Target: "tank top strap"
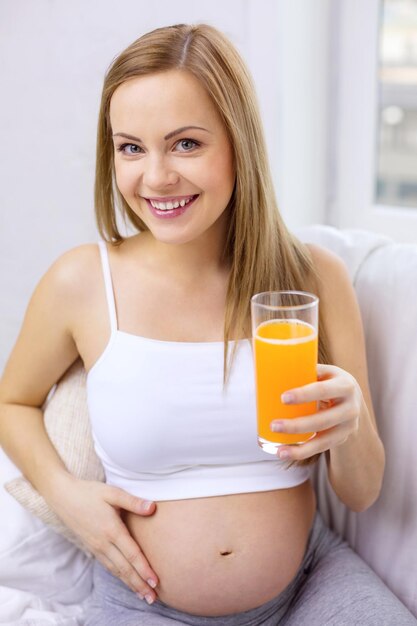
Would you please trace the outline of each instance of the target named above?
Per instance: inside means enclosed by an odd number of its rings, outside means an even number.
[[[117,318],[114,294],[107,246],[106,242],[100,241],[98,244],[99,246],[102,268],[105,286],[106,297],[107,301],[110,324],[111,332],[115,332],[117,329]]]

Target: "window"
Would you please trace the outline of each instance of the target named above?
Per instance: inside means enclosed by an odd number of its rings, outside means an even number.
[[[329,93],[330,129],[328,182],[327,223],[344,228],[361,228],[385,234],[399,241],[417,243],[417,0],[368,0],[360,2],[332,2],[331,80]]]
[[[375,191],[376,203],[384,205],[408,207],[417,209],[417,0],[384,0],[382,8],[379,35],[379,105],[376,184]]]

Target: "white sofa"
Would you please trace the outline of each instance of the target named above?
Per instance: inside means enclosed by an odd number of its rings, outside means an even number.
[[[335,497],[328,486],[324,464],[318,466],[315,478],[320,510],[331,526],[340,532],[417,617],[417,455],[414,450],[417,439],[417,245],[395,244],[388,238],[363,231],[342,231],[329,227],[318,225],[297,232],[302,240],[318,243],[339,254],[349,269],[359,300],[365,329],[371,390],[380,431],[386,450],[386,470],[381,497],[371,508],[361,513],[350,513]],[[83,607],[91,591],[91,561],[86,555],[19,505],[4,489],[0,490],[0,623],[78,626],[83,625]],[[18,474],[17,470],[0,450],[0,482],[4,483]]]
[[[324,463],[319,464],[316,486],[320,510],[330,525],[340,532],[417,618],[417,457],[415,445],[417,441],[417,245],[395,243],[388,238],[364,231],[352,230],[339,231],[331,227],[317,226],[300,232],[299,236],[305,241],[319,243],[340,255],[346,262],[354,284],[360,307],[365,331],[370,387],[380,434],[386,450],[386,467],[382,490],[378,501],[366,511],[359,513],[348,511],[337,499],[328,485]]]

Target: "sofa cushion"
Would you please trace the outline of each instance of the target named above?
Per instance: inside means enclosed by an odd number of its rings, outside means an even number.
[[[68,469],[74,476],[88,480],[104,481],[104,473],[102,465],[94,450],[87,407],[86,388],[86,374],[81,360],[77,360],[67,371],[48,398],[44,408],[44,415],[45,427],[52,442]],[[20,504],[56,531],[87,552],[85,548],[76,535],[64,525],[56,514],[48,505],[44,499],[24,477],[20,476],[7,482],[4,487]]]

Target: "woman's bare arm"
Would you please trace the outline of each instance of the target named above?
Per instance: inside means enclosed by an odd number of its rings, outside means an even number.
[[[368,381],[364,336],[358,303],[346,268],[342,261],[335,255],[317,246],[309,246],[319,275],[319,289],[320,305],[329,342],[331,365],[318,365],[318,382],[291,391],[290,402],[294,404],[317,400],[321,405],[321,410],[314,415],[293,420],[282,420],[272,429],[283,432],[317,432],[317,437],[299,446],[282,446],[279,451],[280,457],[296,461],[308,458],[320,452],[326,452],[330,482],[337,495],[352,510],[359,511],[369,507],[378,496],[381,488],[385,459],[383,445],[378,435]]]
[[[153,514],[156,506],[121,490],[101,483],[76,479],[66,469],[46,433],[41,408],[50,390],[79,355],[74,336],[80,309],[84,310],[91,293],[91,266],[85,266],[85,260],[91,258],[91,249],[83,246],[65,254],[55,263],[41,280],[30,301],[19,337],[9,359],[0,383],[0,444],[8,455],[61,518],[83,541],[93,553],[113,574],[118,576],[135,591],[153,601],[156,596],[154,589],[158,579],[137,544],[130,535],[120,516],[120,510],[125,509],[141,515]]]
[[[350,373],[354,380],[346,380],[347,385],[357,382],[359,386],[354,391],[359,408],[357,423],[357,427],[342,444],[330,449],[327,453],[329,478],[333,488],[340,498],[353,510],[363,510],[372,504],[378,496],[381,488],[385,461],[384,449],[378,434],[376,421],[369,387],[365,343],[362,321],[356,295],[346,268],[339,258],[321,249],[316,249],[314,254],[322,279],[320,299],[330,346],[331,363]]]
[[[76,287],[70,284],[68,271],[65,277],[65,260],[56,262],[39,283],[30,301],[18,339],[7,363],[0,384],[0,442],[8,455],[37,489],[46,496],[53,493],[55,484],[66,472],[62,462],[52,446],[44,428],[41,407],[51,388],[78,356],[78,352],[71,335],[70,324],[72,304],[71,298]]]

